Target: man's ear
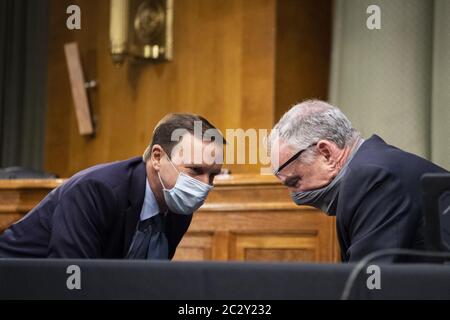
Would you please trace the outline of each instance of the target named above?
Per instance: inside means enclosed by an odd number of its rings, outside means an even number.
[[[156,144],[152,146],[151,151],[151,156],[150,160],[153,167],[156,171],[160,171],[161,161],[164,155],[164,152],[161,146],[157,144]]]
[[[331,159],[332,151],[332,146],[330,142],[325,140],[320,140],[317,144],[317,149],[320,154],[324,156],[327,161],[328,161]]]

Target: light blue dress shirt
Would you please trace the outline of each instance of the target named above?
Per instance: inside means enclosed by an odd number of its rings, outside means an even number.
[[[148,180],[148,178],[146,178],[146,186],[144,200],[140,215],[140,220],[142,221],[157,215],[159,212],[159,207],[157,203],[156,199],[150,187]]]
[[[164,232],[164,227],[162,218],[159,214],[159,208],[149,184],[148,179],[146,179],[146,186],[143,204],[140,214],[140,221],[137,225],[135,234],[126,257],[128,259],[168,259],[168,242]],[[155,219],[149,220],[148,219],[153,217],[157,217]]]

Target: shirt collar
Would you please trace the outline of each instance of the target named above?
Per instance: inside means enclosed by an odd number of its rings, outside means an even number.
[[[142,221],[152,217],[158,214],[159,212],[159,207],[156,201],[156,199],[150,187],[148,180],[148,178],[146,178],[146,186],[144,200],[140,215],[140,220]]]

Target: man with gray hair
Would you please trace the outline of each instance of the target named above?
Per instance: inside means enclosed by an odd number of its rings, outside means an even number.
[[[424,249],[425,245],[420,198],[420,177],[425,173],[441,173],[447,171],[426,160],[387,144],[376,134],[365,141],[338,108],[320,100],[308,100],[292,107],[275,126],[269,140],[273,172],[291,192],[291,198],[297,205],[311,205],[330,215],[335,215],[342,260],[348,262],[358,261],[371,252],[389,248],[401,248]],[[400,261],[393,256],[383,260],[390,262]]]

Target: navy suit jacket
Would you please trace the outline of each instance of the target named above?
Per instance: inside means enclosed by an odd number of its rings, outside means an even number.
[[[336,210],[337,231],[341,249],[342,260],[351,262],[359,260],[369,253],[386,248],[399,248],[422,249],[426,247],[424,237],[424,222],[421,205],[420,178],[425,173],[442,173],[447,171],[431,162],[387,144],[379,136],[375,135],[363,143],[349,164],[348,170],[341,183]],[[382,260],[389,262],[404,260],[393,257],[388,257]]]
[[[44,257],[59,258],[109,258],[120,259],[126,256],[139,220],[145,194],[146,178],[145,164],[139,156],[128,160],[98,165],[79,172],[50,193],[31,211],[27,215],[4,232],[0,237],[0,257],[40,258]],[[169,258],[173,257],[176,248],[190,224],[192,216],[176,214],[169,212],[167,216],[165,230],[169,246]]]

